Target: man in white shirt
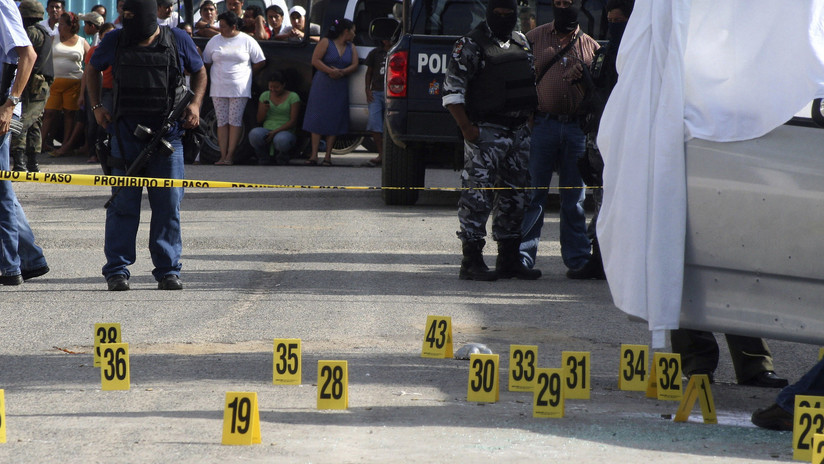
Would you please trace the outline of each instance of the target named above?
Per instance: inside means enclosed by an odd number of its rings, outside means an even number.
[[[173,4],[172,0],[157,0],[157,21],[158,25],[171,27],[173,28],[178,26],[180,22],[179,13],[173,10]]]
[[[290,40],[303,40],[307,31],[306,10],[302,7],[298,5],[293,7],[289,10],[291,25],[284,33],[288,34]],[[320,38],[320,26],[311,22],[308,26],[308,30],[311,42],[319,42]]]
[[[0,285],[20,285],[25,280],[43,275],[49,271],[41,248],[34,243],[34,236],[20,204],[13,190],[11,181],[0,181]],[[11,120],[25,88],[37,57],[23,25],[21,16],[13,0],[0,0],[0,63],[17,65],[16,76],[8,89],[0,89],[0,162],[0,170],[10,171],[9,151]]]
[[[58,35],[58,22],[60,17],[64,12],[64,0],[49,0],[46,7],[47,17],[40,24],[47,28],[50,32],[51,36],[53,37]]]

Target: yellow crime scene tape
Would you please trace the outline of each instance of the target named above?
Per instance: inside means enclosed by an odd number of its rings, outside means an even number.
[[[174,187],[197,188],[248,188],[271,189],[326,189],[349,190],[410,190],[433,191],[460,191],[468,189],[461,187],[393,187],[371,186],[335,186],[266,184],[201,180],[154,178],[98,175],[36,172],[6,171],[0,170],[0,180],[24,182],[111,187],[151,187],[170,188]],[[582,187],[524,187],[523,190],[542,189],[577,189]],[[476,188],[473,190],[508,190],[508,187],[489,187],[487,188]],[[599,186],[582,188],[602,188]]]

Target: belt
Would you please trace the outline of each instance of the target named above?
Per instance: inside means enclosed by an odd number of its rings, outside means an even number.
[[[526,117],[520,118],[503,116],[491,115],[487,115],[479,119],[478,123],[487,123],[491,124],[498,125],[512,129],[516,129],[524,125],[527,121]]]
[[[542,119],[555,120],[562,123],[577,123],[580,117],[576,115],[559,115],[541,112],[535,112],[535,119]]]

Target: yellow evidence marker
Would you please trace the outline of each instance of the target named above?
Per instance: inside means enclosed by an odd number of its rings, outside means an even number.
[[[121,330],[121,325],[118,323],[96,323],[94,326],[94,358],[93,367],[100,367],[101,352],[100,351],[100,345],[108,343],[122,343]]]
[[[130,390],[129,346],[128,343],[117,343],[111,344],[107,343],[100,346],[101,350],[101,380],[102,390],[106,391],[121,390]]]
[[[453,345],[452,336],[451,317],[443,316],[427,316],[426,325],[421,356],[427,358],[451,358],[453,355]]]
[[[534,345],[510,345],[508,388],[509,391],[533,391],[537,359],[538,347]]]
[[[301,339],[274,339],[273,351],[274,355],[273,368],[273,384],[280,385],[300,385],[302,378]]]
[[[5,403],[4,389],[0,389],[0,443],[7,443],[6,428]]]
[[[261,434],[258,401],[256,392],[226,392],[223,420],[222,445],[249,445],[261,443]]]
[[[697,398],[700,404],[704,423],[711,424],[717,424],[717,417],[712,394],[708,375],[704,374],[696,374],[691,376],[680,404],[675,416],[674,422],[686,422],[688,418]]]
[[[656,398],[659,400],[680,401],[683,397],[680,362],[680,354],[674,353],[654,353],[652,369],[646,395],[648,397]]]
[[[563,418],[565,410],[564,401],[565,390],[564,385],[564,378],[565,374],[563,368],[543,368],[537,370],[535,388],[533,391],[533,417],[540,418]]]
[[[318,382],[317,409],[348,409],[348,361],[330,361],[318,360]]]
[[[801,395],[796,395],[794,407],[793,430],[793,459],[810,462],[812,458],[812,440],[814,435],[824,433],[824,397],[819,396]]]
[[[591,393],[591,389],[590,374],[591,370],[590,363],[590,352],[584,352],[562,351],[562,364],[565,378],[564,399],[590,399]]]
[[[468,386],[467,401],[486,402],[497,402],[499,399],[499,373],[498,369],[499,361],[499,354],[472,354],[470,357],[470,366],[468,382]]]
[[[814,434],[812,442],[813,446],[812,451],[812,457],[811,462],[814,464],[819,464],[824,463],[824,434],[820,434],[816,433],[818,434]]]
[[[619,390],[630,391],[646,391],[648,382],[648,367],[647,367],[649,348],[647,345],[640,345],[622,344],[620,350],[620,360],[618,386]]]

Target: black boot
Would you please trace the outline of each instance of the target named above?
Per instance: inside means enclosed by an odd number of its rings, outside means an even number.
[[[38,163],[37,162],[37,153],[31,153],[27,155],[26,167],[29,172],[40,172]]]
[[[485,244],[485,240],[474,240],[472,241],[464,240],[462,245],[463,257],[459,274],[459,279],[464,280],[489,281],[497,280],[498,277],[495,271],[491,271],[485,263],[482,255],[482,251]]]
[[[593,242],[592,255],[589,261],[581,267],[577,269],[567,271],[567,277],[571,279],[588,280],[592,279],[599,280],[605,280],[606,278],[599,246],[596,238]]]
[[[524,265],[521,259],[520,250],[521,239],[519,238],[500,240],[498,243],[498,255],[496,263],[496,268],[499,278],[516,278],[524,280],[534,280],[539,278],[542,274],[540,270],[536,269],[531,269]]]
[[[15,151],[11,154],[13,161],[12,171],[17,171],[26,172],[27,170],[25,164],[25,156],[24,152],[20,151]]]

